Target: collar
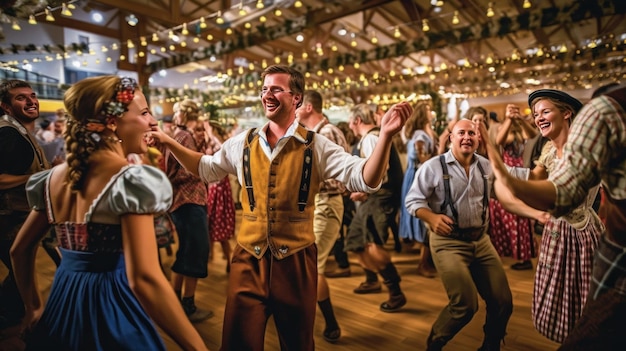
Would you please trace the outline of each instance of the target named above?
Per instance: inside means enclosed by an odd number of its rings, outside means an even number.
[[[444,155],[445,161],[448,164],[457,162],[460,166],[460,163],[456,158],[452,152],[452,150],[448,150]],[[474,152],[473,157],[471,164],[472,165],[478,162],[478,156],[477,158],[475,153]]]
[[[7,114],[6,114],[1,117],[1,118],[6,121],[12,124],[21,134],[26,135],[28,134],[28,131],[18,120],[11,116]]]
[[[319,133],[322,128],[323,127],[330,122],[328,120],[327,118],[323,118],[312,130],[317,133]]]
[[[285,133],[281,139],[281,140],[287,138],[292,137],[292,136],[302,143],[306,143],[306,133],[307,129],[300,125],[297,119],[294,120]],[[258,134],[263,140],[267,141],[266,131],[268,127],[270,122],[269,121],[264,124],[262,128],[259,129]]]

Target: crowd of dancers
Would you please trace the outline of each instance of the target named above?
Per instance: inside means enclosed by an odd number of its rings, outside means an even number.
[[[314,350],[314,326],[317,305],[324,318],[323,338],[332,344],[341,338],[341,321],[335,317],[327,277],[350,276],[349,252],[364,270],[366,280],[353,289],[356,294],[381,292],[384,284],[389,296],[378,306],[383,313],[401,310],[410,296],[401,289],[401,278],[386,244],[392,237],[394,251],[416,244],[420,246],[419,275],[440,278],[449,300],[434,322],[425,344],[426,350],[440,350],[475,316],[479,296],[485,300],[487,313],[481,350],[500,350],[507,335],[507,323],[514,307],[507,277],[500,257],[509,256],[518,261],[510,268],[529,271],[537,257],[531,317],[537,330],[565,350],[622,349],[626,340],[620,335],[624,317],[625,167],[624,88],[618,86],[599,92],[587,105],[563,91],[542,88],[528,95],[529,115],[522,115],[520,105],[508,104],[502,118],[475,105],[461,118],[452,119],[440,135],[433,128],[434,116],[430,102],[400,103],[383,112],[369,104],[357,104],[350,110],[347,123],[335,126],[323,115],[321,93],[304,89],[304,75],[291,67],[275,65],[263,71],[261,97],[267,123],[260,127],[229,135],[220,124],[202,116],[198,103],[185,99],[175,105],[171,127],[158,124],[135,80],[114,76],[87,78],[71,86],[64,96],[64,108],[49,126],[35,124],[40,116],[37,97],[28,83],[12,79],[1,84],[0,157],[1,220],[0,257],[10,272],[2,284],[0,329],[17,328],[28,349],[68,350],[166,349],[157,326],[184,349],[207,349],[193,324],[213,317],[213,312],[196,306],[197,280],[207,277],[214,244],[221,245],[229,278],[221,341],[223,350],[262,350],[267,318],[273,316],[282,350]],[[58,267],[49,296],[44,300],[37,286],[35,256],[41,241]],[[176,255],[168,279],[162,272],[156,226],[175,229]],[[241,222],[235,234],[235,203],[230,179],[240,183]],[[327,271],[326,264],[332,254],[339,265],[337,271]]]

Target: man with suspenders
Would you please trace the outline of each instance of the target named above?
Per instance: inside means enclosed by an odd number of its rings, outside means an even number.
[[[154,130],[153,136],[168,147],[184,167],[208,182],[221,179],[228,174],[236,174],[244,187],[242,193],[242,218],[233,255],[229,279],[222,337],[222,350],[263,350],[267,319],[273,315],[282,350],[313,351],[315,347],[313,334],[317,295],[317,251],[313,229],[315,198],[321,182],[326,179],[335,179],[343,183],[351,191],[374,191],[378,189],[384,174],[393,135],[400,131],[412,109],[406,101],[395,105],[383,117],[379,142],[371,157],[367,160],[352,156],[337,144],[302,127],[296,120],[296,110],[303,101],[304,75],[291,67],[278,65],[266,68],[262,75],[261,99],[268,122],[260,128],[240,134],[227,140],[219,151],[212,156],[204,155],[182,147],[161,131]]]
[[[435,265],[449,297],[449,303],[441,312],[434,324],[427,342],[427,350],[439,350],[461,330],[472,318],[478,308],[478,294],[485,299],[487,315],[484,327],[485,336],[480,351],[500,350],[500,343],[506,332],[506,327],[512,311],[512,296],[501,261],[487,234],[489,220],[488,201],[491,190],[491,168],[487,159],[475,153],[479,143],[477,128],[470,120],[464,119],[456,123],[450,135],[451,146],[449,151],[439,157],[433,157],[420,167],[405,200],[408,212],[425,221],[430,231],[430,245]]]

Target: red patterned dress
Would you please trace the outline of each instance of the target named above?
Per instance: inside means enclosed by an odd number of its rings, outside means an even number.
[[[213,242],[219,242],[228,240],[234,236],[235,228],[235,209],[230,182],[228,177],[224,177],[222,180],[208,184],[208,198],[207,215],[209,227],[210,239]],[[206,149],[205,153],[211,155],[218,151],[220,147],[219,143],[213,139],[209,139],[209,143]]]
[[[522,261],[529,260],[537,255],[530,228],[530,220],[511,213],[505,210],[497,199],[490,199],[490,237],[492,242],[498,253],[502,257],[512,257],[517,260]],[[523,143],[514,142],[505,146],[503,154],[503,161],[507,166],[523,167]]]

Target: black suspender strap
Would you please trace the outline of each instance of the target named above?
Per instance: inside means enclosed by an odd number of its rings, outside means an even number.
[[[458,213],[456,209],[453,204],[452,199],[450,187],[450,175],[449,175],[444,155],[440,155],[439,158],[442,167],[444,184],[445,198],[443,203],[441,206],[441,211],[445,211],[445,207],[449,206],[452,212],[455,222],[458,223]]]
[[[450,187],[450,175],[449,175],[444,155],[440,155],[439,158],[442,167],[443,173],[444,187],[445,195],[445,199],[441,207],[441,211],[445,211],[446,206],[450,206],[455,222],[458,222],[458,213],[453,205]],[[486,221],[486,217],[487,211],[489,207],[488,186],[488,177],[479,161],[477,161],[477,166],[481,174],[483,181],[483,188],[484,186],[482,206],[483,204],[481,219],[482,217],[482,224],[484,227]]]
[[[312,131],[308,131],[307,134],[306,147],[304,153],[301,181],[299,190],[298,205],[300,212],[304,211],[307,203],[308,196],[310,189],[311,174],[312,170],[313,152],[310,146],[315,133]],[[247,139],[243,152],[243,171],[245,187],[249,200],[250,210],[253,211],[255,207],[255,201],[252,182],[250,158],[250,145],[256,134],[255,129],[251,129],[248,134]]]
[[[308,131],[307,134],[306,147],[304,152],[304,156],[302,170],[301,181],[299,190],[298,205],[300,212],[304,211],[306,206],[310,187],[313,154],[310,145],[313,139],[314,135],[314,131]]]
[[[484,192],[483,195],[483,203],[482,220],[482,224],[484,227],[486,221],[486,217],[487,209],[489,208],[488,187],[488,177],[479,161],[477,161],[477,165],[483,179]]]
[[[251,213],[255,207],[255,201],[252,183],[252,179],[250,167],[250,144],[255,136],[256,134],[256,129],[254,128],[248,132],[247,141],[244,147],[243,154],[243,171],[245,186],[247,192]]]

